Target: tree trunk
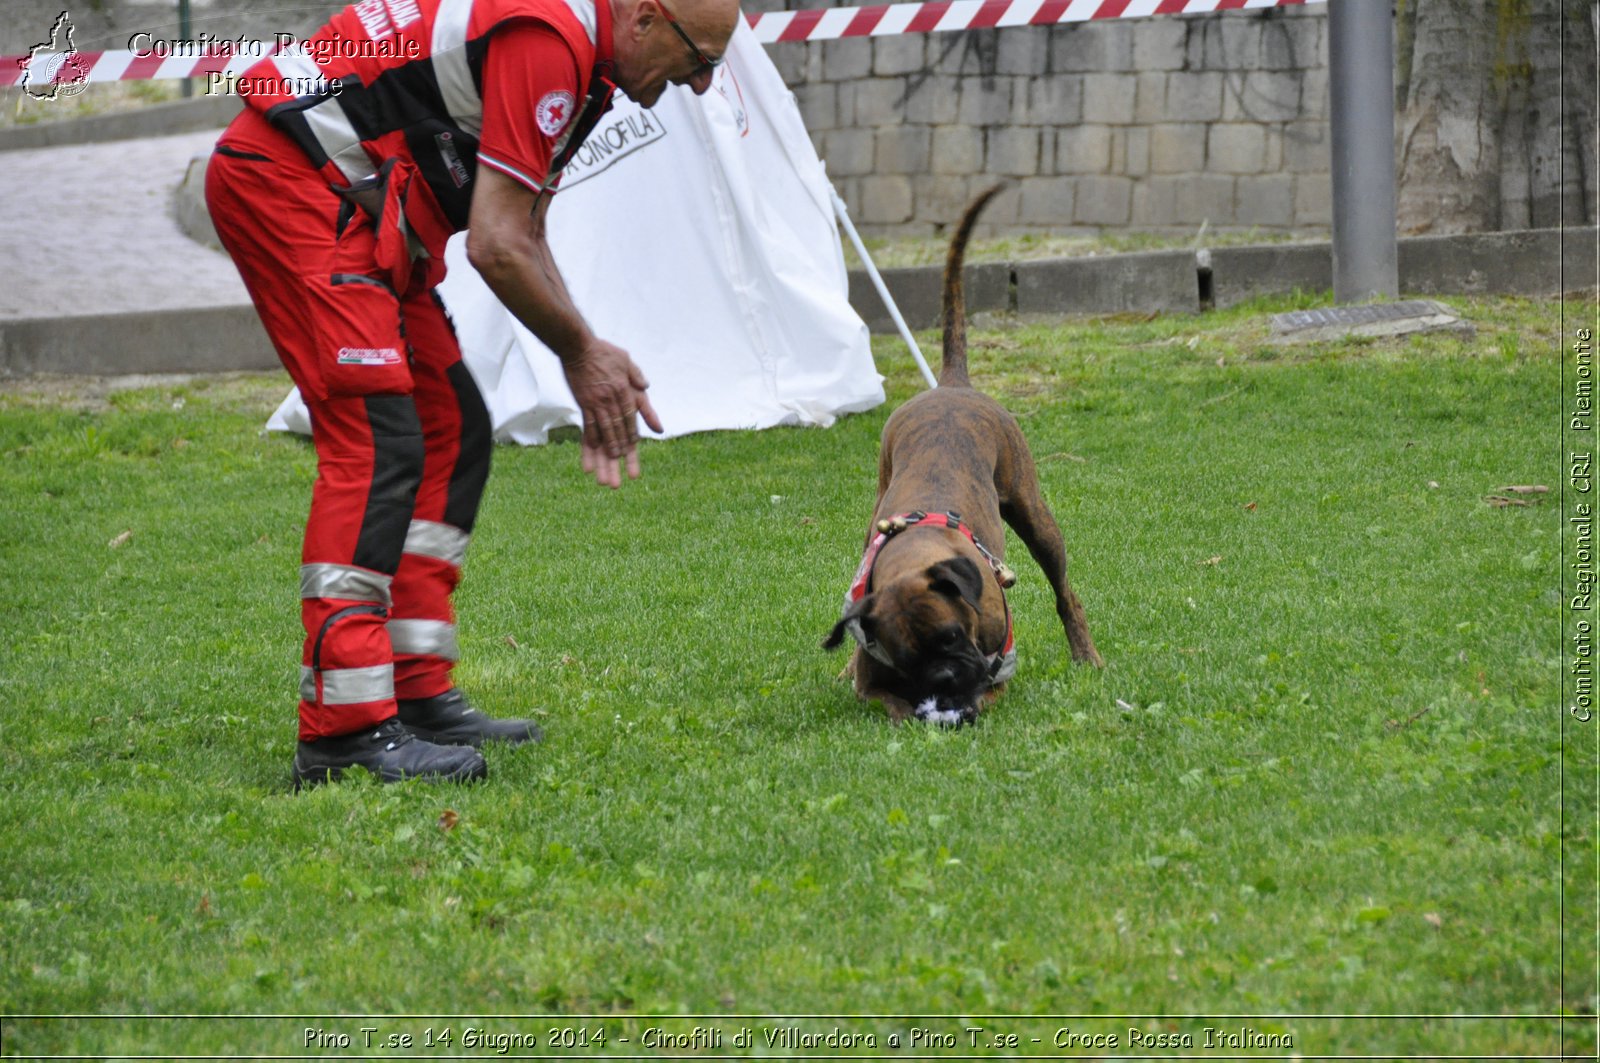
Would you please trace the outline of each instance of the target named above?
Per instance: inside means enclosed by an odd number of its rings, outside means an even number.
[[[1524,24],[1525,33],[1508,41],[1505,60],[1507,108],[1501,161],[1505,227],[1554,227],[1563,224],[1592,224],[1592,159],[1595,145],[1594,52],[1594,4],[1589,0],[1538,5]]]
[[[1416,6],[1410,41],[1398,42],[1408,55],[1409,77],[1405,99],[1397,101],[1400,112],[1397,124],[1398,228],[1402,234],[1482,231],[1499,229],[1499,108],[1491,97],[1491,72],[1494,65],[1495,18],[1483,12],[1476,0],[1408,0]]]
[[[1453,233],[1594,223],[1595,97],[1595,0],[1443,0],[1402,0],[1399,22],[1397,100],[1398,227],[1401,233]]]
[[[1562,55],[1562,82],[1565,98],[1564,130],[1559,149],[1564,162],[1558,200],[1548,211],[1535,210],[1535,224],[1594,225],[1600,222],[1596,207],[1600,197],[1600,173],[1596,173],[1596,160],[1600,153],[1600,94],[1596,94],[1600,76],[1597,66],[1597,40],[1600,36],[1600,2],[1576,0],[1567,4]]]

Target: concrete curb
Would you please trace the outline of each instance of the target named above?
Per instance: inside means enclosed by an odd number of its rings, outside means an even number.
[[[90,144],[153,137],[223,128],[239,113],[243,105],[240,97],[229,94],[204,96],[114,113],[0,129],[0,151],[58,146]]]
[[[1030,314],[1083,314],[1199,312],[1199,283],[1194,253],[1175,251],[974,265],[965,270],[968,312],[999,310]],[[1400,288],[1405,295],[1490,294],[1544,296],[1596,287],[1596,227],[1564,230],[1550,229],[1401,239],[1398,250]],[[1262,296],[1333,288],[1332,244],[1323,242],[1214,249],[1212,253],[1213,299],[1220,309]],[[913,330],[938,326],[941,266],[883,270],[884,281]],[[850,300],[874,332],[893,332],[892,320],[862,271],[851,271]],[[996,274],[1007,272],[1011,283],[1002,286]]]
[[[276,368],[280,364],[252,305],[244,305],[128,313],[0,321],[0,375],[21,375],[37,373],[103,375],[238,371]]]
[[[904,319],[911,328],[920,330],[939,326],[942,300],[942,270],[939,266],[893,268],[879,271]],[[963,272],[964,300],[968,313],[1008,309],[1011,303],[1012,267],[1007,263],[987,263],[968,266]],[[894,332],[896,326],[865,269],[849,271],[849,301],[874,332]]]
[[[101,374],[231,371],[277,367],[276,356],[250,305],[0,322],[0,375],[40,373]],[[1028,314],[1082,314],[1198,312],[1200,291],[1193,253],[1176,251],[968,266],[964,280],[968,312],[1007,311]],[[1552,295],[1596,286],[1596,228],[1409,238],[1399,243],[1401,290],[1409,295],[1466,294]],[[1331,244],[1322,243],[1216,249],[1211,257],[1216,306],[1228,307],[1261,295],[1327,290],[1332,284]],[[884,270],[884,279],[909,325],[918,331],[940,325],[940,266]],[[893,323],[863,270],[850,275],[850,300],[874,332],[893,332]]]
[[[1270,245],[1216,249],[1212,251],[1213,294],[1216,308],[1225,308],[1260,296],[1290,293],[1296,290],[1327,291],[1333,288],[1332,249],[1329,243],[1292,245]]]
[[[1408,238],[1399,242],[1399,272],[1403,289],[1418,294],[1478,294],[1493,293],[1535,296],[1590,289],[1596,286],[1597,228],[1580,229],[1548,229],[1450,236]]]
[[[1198,309],[1198,293],[1194,253],[1185,250],[1022,262],[1012,266],[1016,281],[1016,312],[1029,314],[1062,313],[1191,312]]]

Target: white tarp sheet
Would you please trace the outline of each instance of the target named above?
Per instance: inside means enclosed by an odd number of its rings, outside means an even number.
[[[549,242],[572,296],[598,335],[627,349],[651,382],[650,397],[670,436],[712,429],[760,428],[783,424],[830,425],[838,414],[870,409],[884,401],[882,381],[872,362],[866,327],[847,302],[847,277],[827,183],[793,99],[764,50],[742,19],[712,86],[702,97],[673,85],[649,111],[620,96],[569,166],[549,213]],[[578,424],[577,412],[555,357],[505,310],[466,260],[463,234],[448,248],[449,275],[439,289],[454,319],[466,362],[484,393],[498,439],[541,444],[552,427]],[[269,429],[310,432],[299,393],[292,393],[267,424]]]

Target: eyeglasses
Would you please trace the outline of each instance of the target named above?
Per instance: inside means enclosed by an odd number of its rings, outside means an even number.
[[[698,74],[702,70],[713,70],[722,63],[724,56],[713,59],[707,56],[682,29],[673,15],[659,0],[655,0],[656,5],[667,23],[681,39],[698,63],[695,73]]]

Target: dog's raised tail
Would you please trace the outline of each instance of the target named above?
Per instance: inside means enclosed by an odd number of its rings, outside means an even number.
[[[939,386],[970,386],[967,364],[965,306],[962,276],[965,250],[978,216],[991,200],[1007,186],[1001,182],[980,193],[965,210],[952,237],[946,260],[943,282],[942,310],[943,316],[943,353]]]

